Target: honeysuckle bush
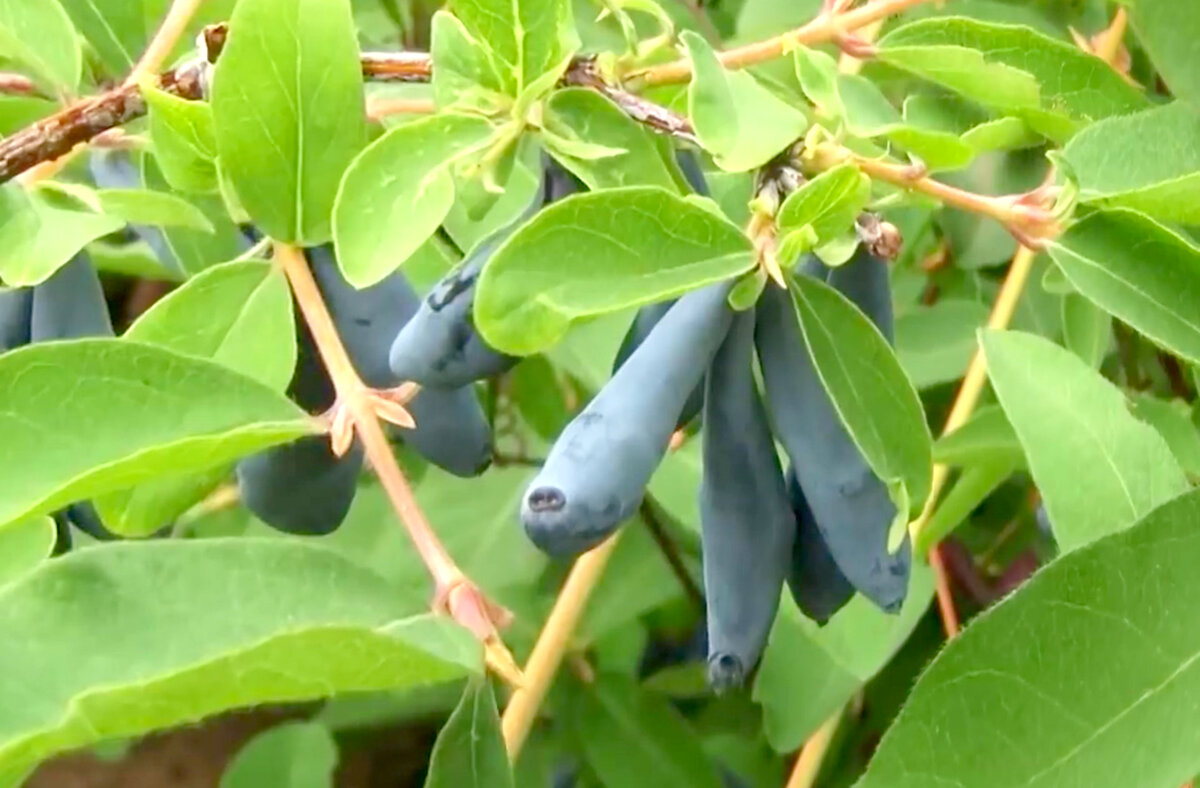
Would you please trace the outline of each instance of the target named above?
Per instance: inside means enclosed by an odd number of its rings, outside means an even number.
[[[1200,686],[1200,498],[1190,490],[1200,471],[1196,401],[1200,340],[1200,6],[1176,0],[863,0],[577,0],[207,0],[191,18],[170,57],[201,75],[197,96],[140,78],[125,116],[103,117],[86,137],[128,120],[54,173],[8,181],[0,190],[0,280],[14,299],[83,259],[100,271],[116,335],[37,342],[0,355],[0,784],[17,786],[45,760],[256,705],[310,701],[304,716],[249,741],[222,782],[234,788],[301,773],[324,785],[357,730],[440,715],[445,725],[429,760],[429,786],[778,786],[787,781],[795,752],[819,731],[793,784],[876,788],[932,785],[1178,787],[1200,772],[1194,709]],[[436,590],[383,485],[364,470],[344,523],[324,537],[279,534],[240,506],[231,468],[243,457],[340,427],[307,413],[287,396],[312,301],[272,249],[332,244],[344,280],[365,289],[400,271],[423,293],[483,240],[518,221],[480,273],[471,317],[481,338],[520,363],[476,387],[495,435],[492,467],[476,478],[458,479],[396,442],[393,458],[460,571],[513,616],[499,636],[523,665],[570,566],[536,551],[516,518],[527,485],[562,427],[605,382],[636,308],[732,279],[731,305],[745,309],[763,289],[790,285],[809,352],[840,418],[901,514],[891,539],[915,554],[906,600],[894,615],[857,596],[823,626],[805,618],[785,591],[764,655],[745,689],[715,696],[706,688],[698,494],[702,457],[695,425],[677,435],[568,640],[568,656],[511,766],[500,720],[513,689],[489,673],[481,640],[496,641]],[[0,157],[8,177],[60,152],[62,124],[78,130],[87,101],[125,78],[160,28],[168,0],[12,0],[0,6]],[[802,254],[838,267],[879,227],[900,245],[889,265],[895,349],[837,291],[788,276]],[[525,217],[548,157],[580,181],[585,192]],[[698,155],[712,197],[692,195],[675,154]],[[97,177],[96,158],[117,155],[133,165],[122,189]],[[33,140],[34,156],[15,166],[15,139]],[[772,195],[781,168],[798,179]],[[204,24],[229,23],[198,42]]]

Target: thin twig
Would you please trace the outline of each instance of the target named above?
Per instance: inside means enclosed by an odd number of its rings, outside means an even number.
[[[639,510],[647,529],[688,597],[700,611],[705,610],[705,600],[703,592],[692,576],[682,559],[677,546],[666,531],[655,510],[654,505],[648,498],[644,498]]]
[[[584,611],[587,602],[614,551],[620,537],[620,530],[602,544],[577,559],[560,591],[552,610],[525,665],[523,683],[513,694],[504,711],[502,719],[502,730],[510,760],[515,761],[531,729],[539,708],[561,663],[569,641]]]
[[[521,683],[520,670],[497,633],[502,614],[463,573],[437,537],[416,500],[410,485],[398,465],[373,404],[372,391],[361,379],[354,368],[303,254],[292,245],[274,243],[275,259],[286,275],[324,365],[335,388],[338,408],[343,409],[362,443],[366,457],[433,579],[435,587],[435,609],[445,612],[474,632],[484,644],[490,666],[503,678],[517,685]]]
[[[174,0],[166,16],[143,54],[125,81],[126,86],[134,85],[157,74],[165,60],[171,55],[180,39],[187,31],[189,25],[204,0]]]
[[[930,0],[873,0],[858,8],[834,13],[823,13],[801,27],[770,39],[719,52],[718,57],[726,68],[742,68],[780,57],[799,45],[810,45],[832,41],[845,34]],[[681,59],[626,75],[640,85],[655,85],[682,82],[691,77],[691,64],[689,59]]]
[[[818,776],[823,762],[841,720],[843,710],[839,709],[807,739],[798,756],[785,788],[812,788]]]
[[[1034,250],[1021,246],[1014,256],[988,321],[988,328],[995,330],[1006,328],[1010,323],[1027,281],[1035,255]],[[986,363],[981,347],[973,356],[941,433],[946,435],[961,427],[972,415],[978,403],[986,381]],[[949,468],[943,464],[934,464],[930,492],[921,515],[909,527],[915,542],[936,508],[940,494],[948,480]]]
[[[372,97],[367,103],[367,117],[370,122],[379,122],[385,117],[397,114],[431,114],[437,110],[433,99],[422,99],[382,97]]]

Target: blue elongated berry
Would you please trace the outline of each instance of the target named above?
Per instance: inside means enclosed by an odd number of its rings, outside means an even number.
[[[544,171],[542,187],[523,213],[517,219],[479,244],[458,267],[441,280],[425,298],[414,315],[396,334],[389,353],[390,370],[398,379],[415,381],[423,385],[444,388],[457,388],[478,380],[500,374],[511,368],[518,359],[498,351],[489,346],[478,333],[473,323],[473,305],[476,283],[486,263],[501,245],[545,204],[574,192],[576,182],[556,164],[548,163]]]
[[[77,255],[45,281],[32,288],[30,319],[30,342],[36,342],[114,335],[113,327],[99,278],[86,255],[81,253]]]
[[[709,639],[708,674],[710,685],[719,693],[742,685],[759,660],[777,611],[781,588],[790,568],[796,524],[770,429],[753,377],[754,317],[751,311],[736,315],[728,334],[714,357],[707,376],[704,404],[703,473],[700,494],[703,563]]]
[[[789,294],[770,286],[758,301],[756,337],[771,416],[777,433],[793,464],[804,495],[835,561],[853,586],[889,613],[898,611],[906,593],[911,557],[907,542],[894,554],[887,552],[888,531],[896,513],[885,486],[871,470],[842,423],[808,355]],[[885,265],[861,249],[849,263],[827,275],[831,285],[849,290],[848,296],[862,307],[890,336],[891,304],[879,294],[888,292],[887,273]]]
[[[797,532],[793,547],[787,583],[793,599],[804,614],[820,624],[824,624],[854,596],[854,588],[841,571],[832,557],[793,471],[789,470],[787,477],[787,489],[797,524]]]
[[[389,367],[388,354],[390,340],[415,316],[420,300],[401,273],[396,272],[377,284],[362,290],[355,289],[345,281],[329,247],[308,250],[313,271],[351,360],[364,382],[375,388],[391,388],[403,380]],[[400,432],[402,439],[428,460],[457,476],[473,476],[483,472],[491,464],[492,442],[490,426],[472,387],[466,385],[452,388],[430,387],[421,390],[408,406],[417,428]]]
[[[29,287],[0,290],[0,353],[23,346],[30,341],[30,329],[32,314],[32,291]]]
[[[546,462],[524,496],[521,515],[527,534],[544,552],[559,556],[577,554],[599,543],[636,510],[650,477],[662,458],[689,392],[697,385],[727,331],[732,313],[726,302],[731,283],[723,282],[694,291],[681,298],[581,413],[568,424],[552,448]]]

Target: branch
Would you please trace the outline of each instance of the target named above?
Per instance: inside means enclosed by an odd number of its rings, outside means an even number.
[[[780,57],[799,45],[811,45],[840,39],[847,33],[930,0],[872,0],[866,4],[854,10],[841,10],[841,4],[826,10],[802,27],[763,41],[717,53],[722,64],[728,68],[738,69]],[[687,58],[631,73],[627,77],[640,85],[659,85],[686,81],[691,75],[691,63]]]
[[[515,762],[562,660],[570,638],[583,614],[587,602],[615,549],[622,532],[618,531],[603,543],[577,559],[560,591],[552,610],[525,665],[523,684],[517,688],[506,707],[502,719],[502,730],[510,760]]]
[[[507,616],[503,610],[486,598],[480,589],[461,571],[440,541],[421,510],[407,480],[398,465],[380,421],[380,401],[386,393],[373,390],[363,382],[354,368],[303,254],[296,247],[275,243],[275,259],[286,275],[324,365],[334,385],[336,396],[332,419],[335,446],[340,443],[338,424],[348,424],[361,440],[368,460],[433,579],[435,587],[434,609],[448,614],[474,633],[484,644],[489,664],[503,679],[519,686],[522,681],[520,670],[498,635],[497,628]]]
[[[687,597],[703,612],[705,608],[705,600],[703,592],[682,560],[677,546],[666,531],[656,512],[653,504],[647,496],[639,507],[639,511],[648,531],[682,587]]]

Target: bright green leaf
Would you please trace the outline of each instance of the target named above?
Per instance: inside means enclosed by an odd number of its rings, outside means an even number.
[[[291,294],[282,272],[268,263],[251,261],[225,264],[206,270],[155,304],[125,332],[123,339],[157,345],[182,354],[211,360],[282,392],[291,380],[296,361],[296,344]],[[171,522],[210,492],[228,473],[228,467],[217,467],[198,474],[174,474],[124,490],[96,497],[94,504],[110,531],[127,536],[147,536]]]
[[[514,98],[541,76],[558,68],[579,44],[575,34],[571,3],[564,0],[512,0],[508,2],[494,2],[490,0],[452,0],[448,8],[463,24],[467,32],[477,41],[484,42],[490,51],[500,91]]]
[[[805,340],[816,369],[844,425],[875,474],[886,483],[903,517],[906,503],[908,515],[915,516],[921,511],[930,488],[932,468],[931,439],[919,398],[889,344],[870,319],[835,289],[813,277],[793,277],[791,292]]]
[[[830,242],[852,228],[858,215],[865,206],[870,196],[870,180],[853,165],[847,163],[824,172],[806,183],[789,195],[780,208],[777,217],[780,239],[780,258],[793,261],[817,246]]]
[[[592,189],[642,185],[657,186],[673,191],[678,190],[669,168],[651,134],[610,101],[595,91],[581,88],[570,88],[555,92],[547,103],[548,123],[551,127],[564,126],[582,140],[623,150],[619,154],[597,161],[590,161],[564,156],[559,160]]]
[[[450,167],[457,159],[479,151],[489,143],[495,129],[487,120],[473,115],[440,114],[392,129],[361,153],[347,170],[337,194],[334,229],[338,260],[346,279],[359,288],[379,282],[412,255],[438,227],[451,208],[455,193]]]
[[[212,193],[218,190],[218,179],[216,163],[217,152],[212,110],[208,103],[183,99],[147,85],[142,91],[147,103],[151,136],[157,162],[168,183],[174,188],[184,192]]]
[[[162,474],[165,466],[179,474],[217,466],[249,453],[311,433],[314,428],[306,415],[279,393],[216,364],[124,340],[96,339],[35,345],[0,356],[0,452],[0,475],[6,482],[0,498],[0,523],[55,509],[70,502],[129,487]],[[58,392],[47,400],[46,391]]]
[[[13,59],[29,68],[40,82],[52,94],[60,91],[71,92],[78,86],[82,64],[82,55],[77,35],[71,20],[58,0],[7,0],[0,4],[0,56]]]
[[[17,183],[11,182],[0,187],[0,280],[10,286],[27,286],[41,283],[77,254],[85,245],[98,238],[121,229],[125,223],[117,217],[80,210],[69,210],[53,205],[39,193],[30,194]]]
[[[38,566],[50,556],[56,542],[56,529],[52,518],[39,516],[0,525],[0,587],[12,582]]]
[[[513,775],[500,726],[500,719],[492,687],[485,677],[469,681],[459,703],[441,730],[430,758],[425,788],[512,788]]]
[[[747,72],[727,70],[723,67],[710,46],[701,36],[689,31],[680,35],[693,65],[693,77],[688,91],[689,113],[700,141],[723,170],[738,172],[755,168],[767,162],[802,136],[809,123],[804,114],[778,98]]]
[[[234,185],[241,203],[264,233],[286,243],[318,244],[330,240],[332,204],[344,171],[366,140],[364,103],[358,45],[349,0],[239,0],[229,24],[229,37],[213,74],[212,103],[217,142],[223,169]]]
[[[1188,624],[1200,603],[1200,580],[1194,568],[1200,559],[1200,493],[1192,493],[1160,506],[1128,530],[1108,536],[1051,564],[952,639],[920,678],[903,710],[883,739],[858,788],[928,788],[936,784],[986,788],[1088,786],[1175,788],[1191,779],[1200,767],[1200,752],[1189,724],[1200,687],[1200,631]]]
[[[1200,302],[1200,249],[1183,237],[1143,215],[1122,208],[1091,214],[1048,245],[1050,255],[1078,291],[1105,310],[1164,347],[1193,362],[1200,362],[1200,315],[1194,306]]]
[[[925,554],[967,520],[981,503],[1018,469],[1022,462],[1011,459],[990,459],[965,468],[954,484],[939,502],[932,514],[917,534],[913,547],[914,554]]]
[[[545,209],[508,239],[487,264],[479,281],[474,312],[479,329],[492,346],[513,354],[526,355],[545,349],[560,339],[574,320],[669,298],[749,270],[753,256],[744,234],[696,198],[686,199],[654,187],[628,187],[572,196]]]
[[[177,195],[145,189],[101,189],[96,192],[102,211],[107,214],[116,216],[128,223],[155,226],[175,226],[211,233],[215,230],[212,224],[200,209]]]
[[[1064,295],[1062,302],[1062,324],[1064,344],[1090,366],[1095,369],[1099,369],[1112,344],[1112,319],[1109,314],[1079,294],[1073,292]],[[1060,270],[1055,267],[1048,270]]]
[[[7,679],[0,688],[0,779],[21,774],[28,766],[59,752],[193,722],[211,714],[245,706],[311,700],[342,692],[387,690],[454,680],[481,670],[480,648],[472,636],[449,621],[424,616],[396,621],[396,589],[371,572],[326,549],[298,540],[237,538],[98,546],[49,562],[0,591],[0,626],[7,635],[0,644],[0,664]]]
[[[216,264],[226,262],[238,256],[248,248],[249,243],[218,195],[192,194],[191,201],[206,217],[215,230],[211,233],[176,227],[163,227],[162,231],[169,247],[185,274],[194,275]],[[171,188],[157,165],[155,157],[145,156],[142,160],[144,182],[149,189],[164,190]]]
[[[1025,450],[1033,477],[1043,498],[1059,546],[1065,553],[1103,536],[1128,527],[1158,505],[1187,489],[1185,476],[1163,440],[1152,428],[1136,420],[1127,410],[1122,392],[1068,351],[1040,337],[1025,333],[989,331],[982,338],[991,383]]]

